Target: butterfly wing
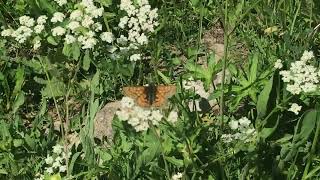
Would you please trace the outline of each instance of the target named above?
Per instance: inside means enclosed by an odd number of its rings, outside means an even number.
[[[156,96],[155,100],[152,104],[152,106],[156,107],[160,107],[164,105],[166,102],[168,98],[169,98],[176,93],[176,86],[174,85],[161,85],[157,86],[156,92]]]
[[[143,86],[137,86],[133,87],[124,87],[123,90],[123,94],[126,96],[134,99],[136,103],[137,104],[142,107],[150,107],[150,105],[147,100],[147,96],[145,92],[145,87]]]

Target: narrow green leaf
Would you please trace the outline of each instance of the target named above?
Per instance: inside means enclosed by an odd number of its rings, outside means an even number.
[[[86,71],[88,71],[90,67],[91,60],[90,56],[90,52],[87,50],[85,53],[84,57],[83,58],[83,64],[82,68]]]
[[[12,96],[16,96],[21,90],[24,80],[24,68],[19,67],[16,72],[15,76],[15,80],[16,80],[14,89],[12,93]]]
[[[249,79],[250,83],[253,83],[257,78],[258,61],[259,59],[258,60],[258,55],[256,52],[251,59],[250,68],[250,74]]]
[[[258,98],[257,105],[257,116],[259,119],[263,118],[266,114],[267,113],[268,103],[271,91],[272,91],[273,83],[274,76],[272,76],[265,86],[261,93],[260,94]]]
[[[69,163],[68,171],[69,169],[68,173],[70,173],[68,175],[72,174],[74,165],[76,161],[81,154],[83,152],[77,152],[74,154],[73,155],[70,162]]]
[[[16,98],[14,102],[13,109],[13,113],[16,113],[21,105],[23,105],[25,101],[25,97],[24,92],[20,92],[18,96]]]
[[[166,160],[174,165],[178,167],[183,167],[184,163],[183,164],[183,160],[179,159],[177,159],[174,157],[165,157]]]
[[[49,44],[56,45],[54,46],[58,45],[58,44],[54,38],[53,36],[48,36],[47,39],[47,41]]]
[[[169,84],[170,83],[170,79],[161,72],[158,70],[157,71],[157,72],[161,77],[163,81],[167,84]]]

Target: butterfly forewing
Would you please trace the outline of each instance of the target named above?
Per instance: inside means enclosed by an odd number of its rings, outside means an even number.
[[[154,92],[147,92],[147,91],[146,87],[142,86],[132,87],[124,87],[123,90],[124,95],[129,97],[133,98],[138,105],[145,108],[150,107],[159,107],[163,106],[166,102],[168,98],[175,94],[176,90],[176,86],[172,85],[158,85],[160,86],[156,86],[156,91]],[[148,93],[156,93],[154,94],[153,94],[155,98],[153,102],[150,102],[147,97],[148,97]]]

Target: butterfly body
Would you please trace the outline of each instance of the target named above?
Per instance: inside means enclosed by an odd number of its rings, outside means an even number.
[[[174,85],[160,85],[156,86],[152,84],[148,85],[150,86],[140,86],[124,87],[123,90],[124,95],[133,98],[138,105],[142,107],[159,107],[163,106],[166,102],[168,98],[175,94],[176,90],[176,86]]]

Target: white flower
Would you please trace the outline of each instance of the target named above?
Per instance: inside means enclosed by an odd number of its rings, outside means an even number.
[[[65,165],[59,167],[59,172],[66,172],[67,166]]]
[[[51,155],[50,157],[49,154],[45,160],[46,164],[48,164],[48,165],[53,163],[53,159]]]
[[[121,107],[124,108],[132,108],[134,105],[134,100],[132,98],[128,97],[123,97],[121,101]]]
[[[51,18],[51,22],[55,23],[58,22],[63,22],[63,20],[65,17],[65,15],[63,13],[59,12],[55,12],[53,15],[52,20]]]
[[[305,84],[300,86],[303,92],[304,91],[306,93],[313,92],[317,90],[317,85],[313,83],[308,82],[306,83]]]
[[[80,4],[85,7],[95,6],[94,5],[93,0],[82,0],[82,2]]]
[[[113,34],[111,33],[113,32],[105,32],[101,33],[100,37],[102,41],[105,41],[109,43],[113,43],[112,42],[114,38]]]
[[[70,20],[82,21],[81,20],[83,15],[82,11],[78,10],[75,10],[71,12],[70,16]]]
[[[278,59],[275,63],[274,67],[277,69],[281,69],[283,66],[281,59]]]
[[[91,14],[92,17],[97,18],[102,16],[104,11],[105,10],[101,7],[102,8],[95,8],[90,11],[89,14]]]
[[[297,115],[298,115],[300,110],[301,110],[302,106],[297,105],[299,104],[293,103],[290,108],[289,111],[290,111],[296,114]]]
[[[37,19],[37,21],[38,25],[42,25],[46,23],[46,20],[49,18],[45,15],[41,15],[43,16],[39,16]]]
[[[57,168],[62,165],[61,164],[59,161],[55,161],[52,165],[53,168]]]
[[[143,33],[136,39],[139,44],[143,45],[148,43],[148,40],[144,33]]]
[[[160,111],[161,110],[153,110],[151,113],[151,117],[150,118],[152,122],[153,125],[158,125],[161,120],[163,117],[163,116]]]
[[[307,61],[315,57],[314,56],[314,55],[312,51],[304,51],[304,52],[301,58],[301,61]]]
[[[120,18],[120,21],[118,25],[120,28],[124,29],[126,24],[127,24],[129,19],[128,16],[123,16],[125,17]]]
[[[94,31],[98,32],[102,30],[102,24],[98,22],[92,25],[94,26],[92,27],[94,30]]]
[[[244,133],[249,136],[253,134],[255,131],[255,129],[253,128],[249,128],[251,129],[246,129],[248,130]]]
[[[55,162],[57,162],[62,163],[63,159],[61,156],[57,156],[59,157],[56,157]],[[63,153],[64,153],[64,152],[63,151]]]
[[[250,124],[251,122],[247,117],[243,117],[239,119],[239,124],[243,127],[248,127]]]
[[[90,25],[94,24],[94,21],[91,19],[93,18],[87,15],[85,15],[83,21],[82,19],[82,23],[81,23],[83,27],[89,28],[90,26]]]
[[[297,94],[301,94],[300,93],[302,90],[300,86],[298,86],[300,85],[296,83],[294,84],[288,84],[286,88],[286,90],[287,90],[293,94],[293,95]]]
[[[167,121],[168,121],[172,123],[173,123],[177,122],[178,118],[178,113],[175,111],[171,111],[168,116]]]
[[[53,172],[53,168],[51,167],[46,167],[45,170],[48,174],[52,174]]]
[[[234,130],[238,129],[239,125],[239,122],[235,120],[233,120],[229,122],[229,127],[233,130]]]
[[[63,6],[63,5],[67,4],[67,0],[54,0],[59,6]]]
[[[144,131],[148,130],[149,126],[148,122],[146,121],[142,121],[144,122],[140,122],[140,124],[134,127],[137,132]]]
[[[292,80],[293,78],[291,75],[290,71],[280,71],[280,75],[282,75],[282,81],[285,82],[290,82],[291,78]]]
[[[29,37],[32,35],[32,31],[29,27],[23,26],[21,26],[10,35],[15,38],[15,40],[19,42],[20,43],[24,43],[27,39]]]
[[[36,40],[33,45],[33,49],[36,50],[40,48],[41,47],[41,43],[40,40]]]
[[[128,122],[131,126],[135,126],[139,125],[140,121],[137,117],[133,117],[129,119]]]
[[[44,25],[40,24],[41,25],[36,25],[34,28],[34,30],[36,34],[40,34],[44,29],[45,28]]]
[[[59,145],[61,144],[55,144],[57,145],[53,146],[53,152],[58,155],[60,155],[62,152],[63,146]]]
[[[224,143],[228,143],[232,142],[233,138],[232,140],[232,135],[230,134],[223,134],[221,135],[221,139]]]
[[[76,42],[76,38],[73,36],[69,34],[67,34],[64,39],[66,44],[71,44],[75,42]]]
[[[124,45],[126,44],[128,40],[127,37],[126,37],[123,35],[122,35],[118,38],[117,39],[117,43]]]
[[[172,176],[171,179],[172,180],[180,180],[182,177],[183,176],[182,173],[178,172],[178,173]]]
[[[6,29],[1,32],[1,36],[2,36],[6,37],[11,36],[14,31],[13,29]]]
[[[19,19],[20,24],[28,27],[32,27],[33,26],[35,22],[33,18],[31,18],[28,16],[21,16]]]
[[[72,21],[67,25],[67,29],[68,28],[73,31],[77,28],[80,27],[80,23],[76,21]]]
[[[139,6],[141,6],[149,4],[148,0],[138,0],[137,2]]]
[[[91,49],[96,45],[97,41],[95,38],[90,37],[85,40],[87,41],[82,42],[82,49]]]
[[[71,157],[72,153],[70,152],[69,151],[67,156],[65,152],[62,152],[62,158],[65,159],[69,159]]]
[[[39,177],[34,179],[35,180],[44,180],[44,175],[40,175]]]
[[[116,111],[116,115],[118,116],[119,120],[123,121],[127,121],[129,119],[129,115],[128,112],[122,111]]]
[[[52,29],[52,35],[55,36],[61,36],[65,34],[66,30],[63,28],[59,26]]]
[[[130,61],[136,61],[141,59],[141,54],[134,54],[130,56]]]

